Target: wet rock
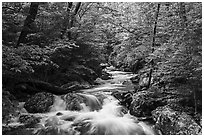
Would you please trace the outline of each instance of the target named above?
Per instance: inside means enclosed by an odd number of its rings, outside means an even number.
[[[63,115],[63,113],[59,112],[57,112],[56,115],[59,116]]]
[[[106,63],[101,63],[100,65],[102,69],[104,69],[110,65]]]
[[[83,65],[79,65],[77,64],[71,69],[73,69],[72,72],[77,74],[81,77],[86,81],[90,81],[88,82],[94,81],[97,77],[97,76],[96,72],[92,69]]]
[[[96,97],[100,102],[100,104],[103,104],[105,98],[106,100],[107,97],[103,92],[99,93],[101,92],[97,92],[92,94],[95,96],[96,96]]]
[[[94,82],[94,84],[99,85],[106,83],[105,82],[105,80],[100,79],[102,78],[97,78]]]
[[[181,109],[188,114],[190,114],[191,115],[193,111],[192,110],[191,102],[193,102],[189,99],[192,98],[188,95],[184,95],[179,93],[180,92],[172,91],[166,92],[161,89],[159,89],[155,87],[151,87],[151,88],[147,90],[141,91],[134,93],[133,98],[133,100],[130,107],[130,113],[135,116],[140,117],[151,116],[151,111],[152,111],[158,107],[160,106],[164,106],[168,104],[175,108],[174,109],[178,110],[180,108],[177,106],[181,106]]]
[[[39,117],[32,115],[28,114],[24,114],[19,117],[19,122],[23,123],[26,128],[32,128],[36,126],[36,124],[40,122],[41,117]]]
[[[135,61],[134,62],[131,66],[131,71],[135,73],[136,73],[145,66],[146,61],[144,60],[146,59],[140,58]]]
[[[134,76],[131,78],[130,79],[133,84],[138,84],[140,79],[139,76],[140,75],[135,75],[137,76]]]
[[[68,93],[68,94],[60,96],[55,96],[55,101],[50,110],[50,111],[67,110],[75,111],[86,110],[94,111],[95,110],[99,110],[101,108],[101,104],[102,104],[101,100],[98,100],[96,96],[88,94],[82,93]]]
[[[51,105],[53,105],[54,99],[54,98],[53,94],[44,92],[40,92],[42,93],[38,93],[34,95],[25,102],[24,108],[30,113],[44,113],[49,111]]]
[[[111,75],[108,73],[104,71],[103,70],[101,77],[99,77],[103,80],[106,80],[111,79]]]
[[[61,86],[61,88],[63,88],[67,90],[73,91],[82,89],[86,89],[91,87],[89,83],[84,81],[80,83],[81,82],[74,81],[72,82],[70,82]]]
[[[67,94],[63,96],[62,95],[62,99],[66,102],[66,110],[78,111],[82,110],[82,106],[79,104],[84,103],[84,99],[80,96],[76,94],[70,93],[69,93]]]
[[[137,117],[149,116],[151,115],[151,111],[155,109],[159,106],[162,106],[166,104],[166,102],[162,101],[164,100],[158,98],[154,98],[154,96],[152,92],[146,91],[140,91],[142,92],[138,92],[134,94],[133,95],[133,100],[130,106],[130,114],[131,114]]]
[[[119,91],[115,91],[111,93],[111,95],[120,101],[121,99],[122,101],[122,93]]]
[[[132,101],[132,97],[133,93],[129,91],[123,92],[118,91],[114,91],[114,93],[113,91],[111,95],[115,97],[115,98],[119,100],[119,104],[123,105],[124,106],[129,109],[130,106]]]
[[[27,128],[23,125],[18,125],[14,126],[2,126],[2,134],[5,135],[33,135],[33,133],[34,129],[32,128]]]
[[[149,80],[148,74],[145,74],[140,76],[139,85],[142,89],[142,87],[147,87]]]
[[[114,71],[119,70],[117,69],[113,66],[110,66],[106,68],[107,70]]]
[[[18,104],[19,102],[15,100],[12,100],[11,98],[11,94],[7,91],[6,93],[3,89],[2,102],[2,123],[9,123],[13,121],[11,120],[19,115],[18,107]]]
[[[164,107],[159,107],[155,110],[152,113],[153,119],[156,121],[155,128],[159,130],[165,135],[195,135],[202,134],[201,127],[195,122],[191,116],[186,114],[185,112],[181,112],[173,110],[170,106],[162,106]]]

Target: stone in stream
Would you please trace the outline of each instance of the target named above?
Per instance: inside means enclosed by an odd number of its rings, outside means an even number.
[[[138,74],[130,78],[130,79],[133,84],[138,84],[140,79]]]
[[[38,93],[34,95],[25,102],[24,108],[30,113],[42,113],[49,112],[50,108],[50,106],[52,106],[54,102],[54,95],[50,93],[45,92],[41,92],[39,93]]]
[[[27,114],[22,114],[21,116],[20,114],[19,121],[21,123],[23,123],[26,128],[32,128],[36,126],[36,124],[40,122],[41,117],[37,116],[39,117],[33,115]]]
[[[164,105],[164,101],[163,103],[161,99],[161,101],[154,98],[153,97],[153,93],[148,91],[142,91],[140,92],[134,93],[133,97],[133,101],[131,103],[130,110],[130,114],[135,115],[133,116],[140,117],[149,116],[151,115],[151,111],[155,109],[159,106],[160,106]]]
[[[111,79],[111,75],[105,71],[102,71],[102,74],[100,78],[103,80],[106,80]]]
[[[191,116],[186,114],[185,112],[181,112],[173,110],[170,106],[166,105],[168,106],[158,107],[157,109],[152,112],[153,118],[156,122],[155,127],[156,129],[161,131],[163,135],[195,135],[202,134],[202,128],[195,122]]]
[[[68,83],[67,83],[61,86],[61,88],[67,89],[68,90],[73,91],[77,90],[90,88],[92,86],[87,82],[83,81],[81,82],[73,81]]]
[[[63,96],[62,97],[62,98],[64,101],[66,105],[65,109],[68,110],[75,111],[79,111],[83,109],[88,108],[89,108],[91,112],[92,111],[101,109],[101,104],[102,104],[101,100],[98,100],[96,96],[90,94],[78,93],[69,93]]]
[[[113,91],[111,95],[117,99],[119,100],[119,104],[120,104],[124,106],[129,109],[130,106],[132,101],[132,97],[133,93],[129,91],[121,91],[123,92],[118,91],[114,91],[114,93]]]

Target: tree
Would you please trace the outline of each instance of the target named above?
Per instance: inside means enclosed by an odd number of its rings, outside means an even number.
[[[62,39],[65,34],[67,30],[68,25],[69,27],[70,21],[70,17],[71,15],[70,14],[73,3],[72,2],[68,2],[67,10],[66,13],[65,18],[63,24],[63,26],[61,34],[61,37]]]
[[[76,5],[74,12],[71,14],[70,23],[68,27],[68,29],[71,29],[74,25],[75,16],[76,16],[80,7],[81,3],[82,2],[78,2]],[[70,40],[72,36],[71,35],[71,31],[68,31],[68,37]]]
[[[33,27],[35,24],[34,25],[35,20],[38,10],[39,3],[37,2],[31,2],[29,13],[24,22],[24,25],[20,35],[17,43],[15,47],[18,47],[20,43],[23,43],[24,42],[27,35],[28,34],[33,32]]]
[[[156,30],[157,24],[159,12],[160,6],[160,4],[157,5],[157,10],[155,14],[155,20],[153,32],[153,34],[152,38],[153,36],[152,41],[152,54],[154,51],[155,44]],[[149,74],[149,78],[147,88],[149,88],[150,87],[152,75],[154,62],[152,59],[150,62],[151,66]]]

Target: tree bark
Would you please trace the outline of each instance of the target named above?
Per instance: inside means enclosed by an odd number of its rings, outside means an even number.
[[[78,12],[81,5],[81,2],[78,2],[76,5],[76,7],[72,15],[71,16],[70,23],[68,27],[68,29],[72,28],[74,25],[74,23],[75,17]],[[72,32],[68,31],[68,38],[71,39],[72,37],[71,38],[71,33]]]
[[[63,24],[63,28],[61,34],[61,38],[62,40],[64,36],[66,33],[68,25],[69,27],[70,18],[70,14],[73,3],[74,2],[68,2],[68,4],[65,18]]]
[[[23,43],[24,42],[27,35],[28,34],[31,32],[32,32],[32,23],[34,23],[38,10],[39,4],[39,2],[31,2],[29,13],[29,14],[26,18],[24,22],[24,25],[18,40],[16,46],[14,47],[17,47],[21,44],[19,43]]]
[[[156,30],[157,24],[159,11],[160,7],[160,4],[158,4],[156,13],[155,14],[155,20],[153,32],[152,45],[152,54],[154,51],[155,42]],[[151,59],[150,64],[151,66],[149,74],[149,78],[147,88],[149,88],[151,83],[152,76],[154,64],[154,61],[152,60]]]

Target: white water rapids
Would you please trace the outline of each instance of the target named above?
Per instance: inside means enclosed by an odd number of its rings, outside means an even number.
[[[151,135],[155,134],[151,128],[151,127],[144,123],[145,122],[138,121],[136,117],[132,116],[128,113],[124,114],[122,110],[123,108],[115,98],[109,94],[114,90],[123,90],[127,88],[127,85],[122,85],[122,82],[127,81],[134,75],[132,74],[119,71],[106,71],[112,75],[112,79],[102,81],[103,84],[91,89],[82,90],[82,93],[75,93],[78,95],[86,99],[86,103],[80,104],[83,109],[79,111],[72,111],[66,110],[66,102],[59,96],[55,96],[55,100],[53,105],[51,108],[49,113],[43,114],[37,114],[43,117],[41,121],[36,129],[34,134],[42,134],[42,132],[53,132],[53,134],[58,134],[58,135],[62,134],[77,135]],[[105,98],[102,103],[96,97],[93,93],[97,93],[104,94]],[[128,88],[132,88],[131,86]]]

